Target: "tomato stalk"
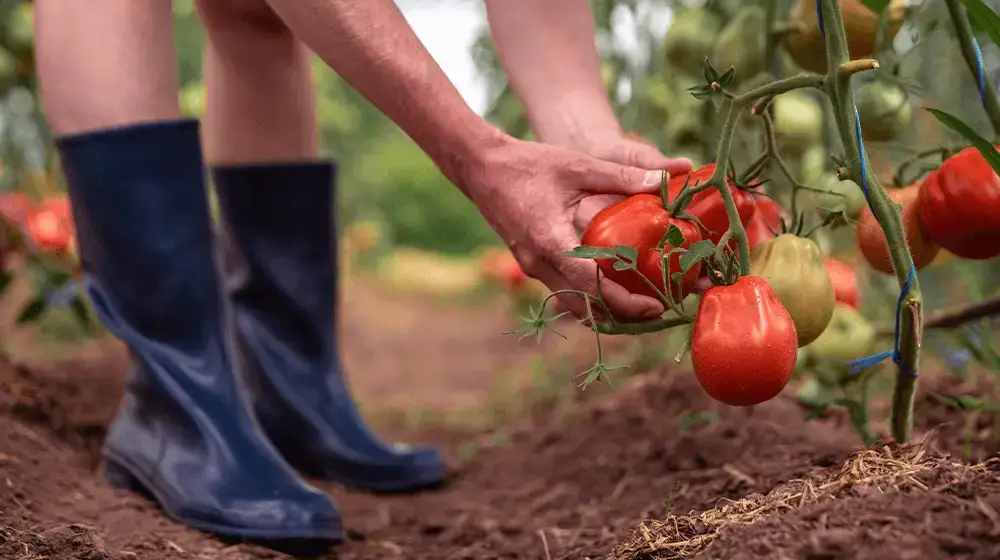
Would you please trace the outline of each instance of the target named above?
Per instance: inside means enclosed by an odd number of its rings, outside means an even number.
[[[863,69],[862,63],[877,68],[873,61],[851,61],[840,4],[837,0],[821,0],[828,62],[828,71],[825,87],[834,109],[835,121],[850,165],[846,175],[858,185],[868,184],[868,196],[875,217],[884,231],[888,248],[901,290],[910,285],[900,310],[900,332],[898,349],[901,356],[894,394],[891,425],[893,437],[901,443],[910,439],[916,378],[911,372],[917,372],[922,324],[922,300],[917,277],[910,278],[910,272],[913,268],[913,260],[906,242],[900,209],[892,202],[869,166],[862,167],[862,147],[856,134],[855,119],[856,112],[851,83],[852,74]]]
[[[979,57],[976,52],[976,47],[972,27],[960,0],[945,0],[949,14],[955,26],[958,42],[964,58],[978,85],[979,82]],[[996,135],[1000,137],[1000,99],[994,82],[984,75],[982,87],[982,102]]]

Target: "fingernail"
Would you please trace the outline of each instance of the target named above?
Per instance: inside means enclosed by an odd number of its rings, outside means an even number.
[[[661,307],[651,307],[646,310],[643,314],[643,318],[650,318],[648,319],[656,318],[660,316],[664,313],[664,309]]]
[[[659,170],[655,171],[647,171],[643,184],[643,186],[650,186],[659,185],[663,179],[669,180],[669,173],[664,170]]]

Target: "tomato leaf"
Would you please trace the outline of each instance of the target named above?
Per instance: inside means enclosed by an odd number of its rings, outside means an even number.
[[[956,117],[948,113],[936,109],[928,108],[927,110],[946,126],[961,134],[971,142],[984,157],[996,173],[1000,174],[1000,154],[992,143],[981,136],[965,123]]]
[[[705,80],[708,85],[714,82],[718,82],[720,77],[718,73],[711,63],[708,56],[705,56],[703,63],[703,71]]]
[[[658,244],[658,247],[661,251],[668,245],[672,247],[678,247],[684,243],[685,239],[679,227],[672,223],[667,229],[663,237]]]
[[[616,253],[615,249],[611,248],[584,246],[578,246],[572,250],[558,253],[560,256],[564,256],[572,258],[591,259],[608,259],[615,258]]]
[[[47,308],[48,306],[47,301],[44,295],[40,295],[30,302],[24,307],[16,320],[16,324],[23,324],[32,322],[38,320]]]
[[[619,271],[625,271],[635,269],[635,265],[633,263],[627,262],[623,260],[618,260],[613,263],[614,270]]]
[[[869,428],[867,410],[863,404],[847,398],[838,398],[833,402],[847,410],[850,422],[857,433],[863,437],[865,445],[869,445],[874,442],[876,438],[872,434]]]
[[[966,6],[970,22],[974,27],[983,31],[988,34],[991,39],[995,44],[1000,45],[1000,17],[991,9],[980,0],[960,0]]]
[[[880,13],[883,9],[889,5],[890,0],[862,0],[864,5],[876,14]]]
[[[638,250],[633,247],[625,245],[615,245],[613,249],[616,255],[634,264],[638,258]]]
[[[714,246],[711,240],[702,240],[693,244],[683,253],[679,257],[679,262],[682,274],[687,272],[696,264],[708,258],[714,254]]]
[[[735,67],[730,67],[718,80],[719,84],[724,88],[730,86],[734,82],[735,72]]]

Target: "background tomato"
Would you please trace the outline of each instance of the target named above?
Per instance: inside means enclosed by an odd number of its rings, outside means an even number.
[[[819,25],[815,0],[799,0],[791,16],[792,21],[800,23],[800,29],[787,35],[784,42],[788,52],[799,66],[806,70],[819,73],[825,73],[827,69],[827,61],[825,43]],[[840,0],[850,57],[854,59],[863,58],[871,56],[875,47],[878,16],[860,0]],[[906,0],[891,0],[888,10],[889,24],[886,37],[892,38],[901,26],[905,11]]]
[[[840,180],[835,173],[824,173],[815,182],[813,187],[827,192],[819,193],[809,191],[809,196],[824,220],[831,213],[843,212],[844,216],[852,223],[858,222],[861,214],[867,207],[867,201],[862,190],[853,180]],[[843,223],[843,219],[838,219],[833,223]]]
[[[918,221],[917,199],[918,189],[917,184],[897,189],[886,189],[889,198],[902,206],[902,218],[906,240],[909,246],[914,265],[917,270],[924,268],[934,260],[940,249],[923,230]],[[884,233],[870,209],[866,208],[861,214],[857,231],[857,239],[860,251],[873,269],[886,274],[894,274],[894,268],[888,250]]]
[[[703,61],[712,51],[721,25],[715,15],[708,11],[697,7],[691,7],[684,9],[677,10],[668,28],[664,41],[664,54],[667,61],[674,66],[696,75],[701,75]]]
[[[72,241],[73,236],[72,225],[62,218],[57,210],[41,208],[31,212],[25,222],[25,228],[29,238],[40,250],[58,253],[66,252]]]
[[[811,359],[823,365],[823,370],[832,370],[836,375],[835,379],[823,380],[828,382],[841,380],[849,371],[849,362],[872,354],[877,333],[875,329],[864,315],[849,305],[837,303],[829,325],[819,337],[805,348]]]
[[[916,206],[920,224],[930,239],[956,256],[968,259],[987,259],[1000,255],[1000,179],[976,148],[968,148],[944,161],[940,168],[930,173],[920,185]]]
[[[17,228],[22,225],[30,212],[38,206],[24,193],[12,191],[0,193],[0,217],[9,224]]]
[[[764,240],[773,238],[781,234],[782,226],[782,218],[787,222],[791,219],[778,202],[766,196],[756,196],[756,209],[746,228],[749,247],[752,249]]]
[[[766,281],[756,276],[746,276],[727,286],[713,286],[707,290],[700,301],[691,341],[691,353],[694,373],[702,387],[712,398],[732,406],[751,406],[767,401],[779,394],[789,381],[796,365],[797,353],[797,334],[791,317]]]
[[[824,264],[831,281],[834,290],[835,298],[838,303],[842,303],[854,308],[859,308],[859,295],[857,278],[856,273],[851,265],[841,260],[834,258],[827,258]]]
[[[827,326],[832,315],[835,302],[833,286],[824,266],[821,252],[815,241],[786,233],[772,239],[765,240],[751,251],[750,273],[765,280],[792,318],[796,327],[798,346],[804,346],[817,338]]]
[[[900,86],[883,81],[873,80],[863,85],[858,89],[855,99],[861,125],[863,139],[873,141],[888,141],[894,139],[909,125],[912,119],[912,107],[909,102],[906,91]]]

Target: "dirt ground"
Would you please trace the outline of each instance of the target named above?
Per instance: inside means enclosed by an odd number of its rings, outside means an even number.
[[[787,393],[753,410],[724,408],[707,398],[688,371],[670,368],[631,378],[613,390],[573,391],[570,408],[539,405],[488,430],[462,431],[447,423],[379,420],[381,431],[402,440],[441,444],[456,472],[444,489],[411,496],[374,497],[319,482],[340,505],[349,539],[323,558],[353,560],[390,558],[461,559],[711,558],[715,559],[1000,558],[1000,468],[990,445],[993,423],[986,417],[973,426],[974,468],[961,459],[964,419],[927,395],[927,391],[958,392],[954,381],[928,374],[918,401],[918,438],[931,434],[920,447],[880,447],[858,454],[859,442],[842,414],[832,413],[806,424],[803,411]],[[247,544],[229,544],[169,521],[146,499],[110,489],[101,477],[98,447],[117,406],[128,364],[116,345],[103,345],[72,360],[22,366],[0,365],[0,558],[16,560],[233,559],[285,559],[283,554]],[[354,287],[346,299],[344,337],[351,380],[367,410],[420,409],[444,417],[461,417],[470,409],[494,406],[498,372],[520,372],[525,380],[540,349],[499,334],[513,326],[505,309],[444,309],[438,304]],[[392,321],[374,324],[375,307],[393,308]],[[591,348],[555,339],[560,348]],[[557,384],[572,387],[568,377]]]

